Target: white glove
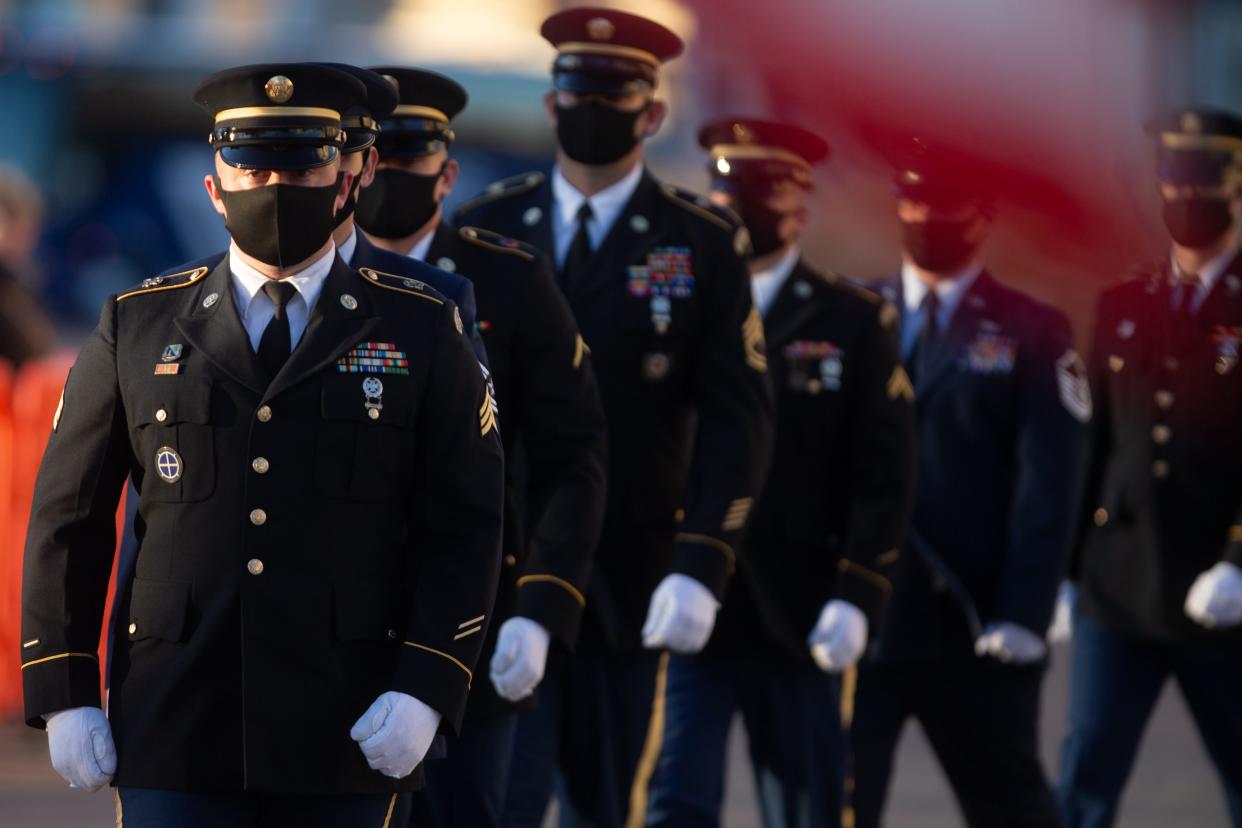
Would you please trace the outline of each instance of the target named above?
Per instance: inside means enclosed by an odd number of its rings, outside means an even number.
[[[117,756],[107,717],[99,707],[80,707],[55,712],[45,717],[51,761],[54,768],[69,784],[70,788],[79,788],[94,792],[111,781],[117,765]]]
[[[351,738],[358,742],[369,766],[387,776],[399,779],[409,775],[424,757],[439,727],[441,714],[416,698],[398,691],[389,691],[380,695],[352,727],[350,733]]]
[[[1067,580],[1062,582],[1058,592],[1053,620],[1046,637],[1049,644],[1058,644],[1071,640],[1073,632],[1073,614],[1077,600],[1077,586],[1071,581]]]
[[[975,641],[975,651],[978,656],[991,656],[1005,663],[1025,664],[1037,661],[1044,657],[1047,651],[1047,646],[1042,638],[1024,627],[1011,622],[997,622],[986,625],[982,635]]]
[[[1223,560],[1199,575],[1191,586],[1184,604],[1184,611],[1189,618],[1207,628],[1231,627],[1242,621],[1242,568]]]
[[[705,586],[693,578],[680,574],[670,574],[664,578],[652,594],[647,618],[642,631],[643,643],[647,649],[668,649],[679,654],[695,654],[705,646],[712,632],[720,604]]]
[[[531,694],[544,676],[550,639],[549,634],[543,626],[533,620],[522,617],[513,617],[504,622],[500,628],[494,653],[490,663],[490,678],[499,695],[510,702],[517,702]]]
[[[807,639],[813,659],[823,672],[840,672],[854,665],[864,652],[867,642],[869,625],[865,615],[857,606],[842,600],[834,599],[828,601],[822,609],[817,622]]]

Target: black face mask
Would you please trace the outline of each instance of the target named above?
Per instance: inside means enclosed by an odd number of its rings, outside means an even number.
[[[233,239],[244,253],[263,263],[283,268],[303,262],[322,247],[329,240],[335,227],[334,205],[341,179],[339,174],[335,183],[320,188],[287,184],[276,184],[241,190],[230,191],[223,188],[219,178],[215,177],[215,184],[227,213],[225,225]]]
[[[1162,214],[1165,225],[1174,241],[1185,247],[1196,249],[1208,247],[1230,229],[1233,221],[1229,200],[1223,197],[1193,196],[1164,201]]]
[[[418,174],[391,168],[377,171],[373,183],[361,191],[356,210],[356,222],[366,232],[379,238],[398,239],[412,235],[430,221],[440,206],[435,197],[435,188],[444,171],[444,165],[435,175]]]
[[[965,221],[940,219],[932,219],[925,222],[902,222],[903,248],[919,268],[936,273],[947,273],[959,269],[969,261],[976,251],[977,246],[965,238],[966,231],[972,225],[972,220]]]
[[[733,206],[741,218],[749,234],[752,248],[749,258],[753,260],[774,252],[788,243],[780,234],[780,224],[791,214],[775,211],[760,203],[749,200],[739,200]]]
[[[344,206],[336,213],[335,222],[335,227],[338,227],[346,221],[350,216],[354,214],[362,176],[361,169],[355,177],[348,197]]]
[[[650,104],[635,112],[625,112],[598,102],[592,101],[569,108],[556,106],[558,143],[569,158],[580,163],[590,165],[605,165],[619,160],[632,150],[638,142],[634,129],[637,120]]]

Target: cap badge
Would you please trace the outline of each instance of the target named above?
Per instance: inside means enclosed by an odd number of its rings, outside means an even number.
[[[742,123],[734,123],[732,126],[733,135],[736,143],[746,145],[755,143],[755,135],[753,129]]]
[[[1181,117],[1181,128],[1184,133],[1195,134],[1201,133],[1203,129],[1202,123],[1200,118],[1195,112],[1184,112]]]
[[[600,17],[590,19],[586,24],[586,30],[589,37],[594,40],[601,41],[606,41],[611,40],[615,33],[615,26],[610,20]]]
[[[293,81],[285,75],[276,75],[268,79],[265,84],[264,89],[267,96],[270,100],[276,103],[285,103],[291,99],[294,89]]]

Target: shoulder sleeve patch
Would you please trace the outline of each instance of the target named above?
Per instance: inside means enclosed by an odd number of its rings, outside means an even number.
[[[499,252],[517,256],[527,261],[535,261],[537,254],[537,249],[530,245],[515,239],[506,237],[492,231],[474,227],[461,227],[459,231],[459,236],[468,243],[472,244]]]
[[[752,306],[742,326],[742,330],[745,362],[750,368],[758,373],[766,373],[768,364],[766,354],[763,321],[758,309]]]
[[[197,282],[207,275],[209,269],[204,266],[187,271],[146,279],[138,286],[117,296],[116,301],[120,301],[135,296],[187,287]]]
[[[660,187],[660,192],[675,205],[733,234],[741,222],[732,222],[716,207],[706,198],[702,196],[696,196],[686,191],[681,190],[672,185],[665,184]],[[747,248],[749,248],[749,241],[747,236]]]
[[[540,186],[545,180],[544,173],[534,171],[494,182],[487,187],[483,193],[463,203],[457,210],[458,215],[464,214],[470,210],[493,201],[526,193]]]
[[[432,294],[431,290],[424,282],[410,278],[387,273],[364,267],[358,270],[365,282],[373,286],[416,297],[443,306],[444,300]]]

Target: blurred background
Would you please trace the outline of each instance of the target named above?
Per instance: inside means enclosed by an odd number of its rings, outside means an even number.
[[[672,117],[649,146],[650,165],[663,178],[699,191],[707,187],[706,163],[694,139],[699,124],[718,115],[757,115],[792,120],[823,134],[833,146],[832,159],[818,171],[814,219],[803,249],[815,266],[867,279],[894,271],[899,263],[890,170],[880,146],[913,133],[971,154],[1000,193],[997,226],[985,256],[998,277],[1064,308],[1084,337],[1095,294],[1135,264],[1167,250],[1153,177],[1155,150],[1141,126],[1157,110],[1192,103],[1242,110],[1242,4],[1231,0],[633,0],[609,4],[658,19],[687,39],[687,53],[667,67],[660,93],[672,103]],[[333,60],[360,64],[407,63],[444,71],[467,86],[472,102],[455,124],[463,173],[450,207],[497,178],[548,165],[554,144],[540,105],[554,52],[537,34],[542,19],[570,3],[540,0],[0,0],[0,349],[9,361],[72,348],[93,324],[103,299],[158,272],[227,245],[227,237],[202,188],[210,169],[209,119],[188,97],[199,78],[228,65],[281,60]],[[1154,722],[1122,816],[1124,825],[1224,825],[1217,787],[1178,699],[1170,692]],[[112,812],[106,796],[69,795],[51,774],[42,735],[16,724],[0,725],[0,825],[100,825]],[[23,522],[23,482],[0,482],[0,648],[0,714],[17,719],[16,630],[11,628]],[[953,825],[959,822],[941,778],[917,733],[908,734],[894,791],[893,825]],[[1048,685],[1045,747],[1052,774],[1063,722],[1064,676],[1058,654]],[[757,825],[748,782],[734,763],[729,825]],[[38,431],[0,443],[0,461],[13,465],[42,449]],[[42,415],[50,393],[43,388],[15,408]],[[17,386],[0,370],[0,401]]]

